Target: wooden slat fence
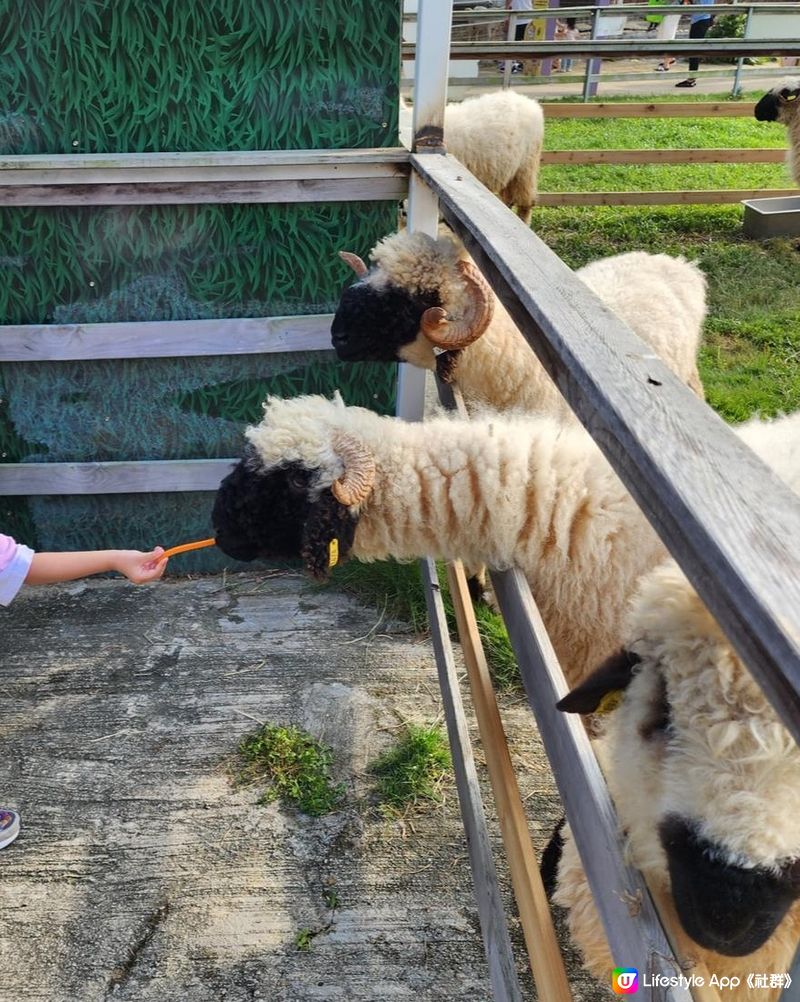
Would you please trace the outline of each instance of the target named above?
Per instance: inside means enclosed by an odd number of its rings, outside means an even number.
[[[786,151],[782,149],[665,149],[544,151],[542,164],[559,165],[685,164],[692,163],[780,163],[786,159]],[[542,206],[713,204],[735,204],[748,198],[800,196],[798,188],[740,189],[568,192],[540,192],[537,201]],[[627,118],[753,117],[753,105],[749,102],[725,102],[573,103],[542,103],[546,119]]]

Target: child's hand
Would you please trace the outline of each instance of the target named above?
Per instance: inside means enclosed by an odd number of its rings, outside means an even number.
[[[115,568],[134,584],[141,584],[159,579],[164,574],[168,560],[159,560],[165,549],[159,546],[147,553],[134,550],[124,550],[116,551]]]

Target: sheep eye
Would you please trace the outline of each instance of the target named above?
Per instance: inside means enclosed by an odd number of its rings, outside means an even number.
[[[304,491],[308,484],[308,474],[304,471],[291,471],[288,476],[289,487],[298,491]]]

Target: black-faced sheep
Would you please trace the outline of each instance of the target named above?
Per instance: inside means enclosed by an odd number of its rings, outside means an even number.
[[[544,137],[544,116],[538,101],[507,90],[483,95],[446,105],[444,123],[444,140],[448,151],[509,207],[516,208],[519,216],[526,223],[530,223],[532,207],[536,200],[539,169]]]
[[[444,416],[424,423],[408,423],[316,396],[266,402],[263,421],[245,432],[249,444],[241,462],[220,486],[212,516],[218,545],[229,555],[241,560],[301,557],[312,574],[322,579],[328,575],[330,540],[337,539],[339,557],[370,561],[393,557],[403,560],[430,555],[494,568],[521,567],[528,578],[565,671],[574,683],[596,663],[598,651],[608,654],[619,645],[622,611],[638,577],[665,557],[663,546],[592,440],[579,426],[564,427],[547,416],[488,416],[468,422]]]
[[[643,578],[632,605],[625,633],[625,650],[610,659],[559,704],[563,710],[594,712],[605,694],[625,690],[620,703],[606,719],[605,732],[596,745],[626,838],[630,861],[641,869],[652,887],[671,896],[683,929],[694,942],[693,957],[716,976],[741,979],[724,997],[740,1001],[777,1000],[781,990],[748,989],[747,973],[783,973],[789,969],[800,935],[800,750],[678,567],[670,561]],[[568,927],[590,970],[605,983],[614,965],[572,836],[566,828],[554,900],[569,910]]]
[[[789,143],[787,162],[791,173],[796,183],[800,186],[800,76],[783,80],[763,96],[757,103],[754,110],[755,118],[760,121],[778,121],[786,126]]]
[[[609,692],[622,694],[611,714],[601,716],[603,734],[595,744],[627,841],[630,860],[659,892],[670,894],[683,929],[695,943],[695,958],[720,977],[741,978],[741,984],[724,995],[740,1002],[777,999],[781,990],[748,989],[747,973],[786,973],[800,939],[800,750],[716,623],[677,566],[670,559],[643,577],[634,594],[622,636],[623,651],[610,658],[559,704],[565,711],[593,713]],[[554,900],[569,909],[569,928],[591,971],[607,984],[611,957],[571,833],[566,829]],[[737,429],[738,435],[800,494],[800,412],[774,421],[751,420]]]
[[[373,250],[371,270],[353,253],[341,255],[360,277],[358,281],[344,291],[332,325],[332,342],[341,360],[402,361],[437,371],[447,380],[456,379],[468,406],[478,404],[501,410],[516,408],[575,420],[572,411],[506,311],[458,242],[446,235],[435,240],[424,234],[401,231],[381,241]],[[702,398],[703,394],[696,359],[706,309],[705,278],[697,266],[681,258],[634,252],[595,261],[577,272],[579,278]]]

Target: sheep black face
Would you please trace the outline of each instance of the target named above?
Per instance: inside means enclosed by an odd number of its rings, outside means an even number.
[[[754,110],[754,115],[757,121],[781,121],[783,112],[795,102],[800,101],[800,87],[782,87],[770,91],[761,98],[757,103]]]
[[[439,295],[433,291],[424,297],[416,296],[401,288],[388,284],[377,287],[368,281],[360,281],[345,290],[335,314],[331,330],[333,347],[342,361],[372,361],[389,362],[406,360],[402,348],[415,342],[420,332],[422,317],[427,309],[440,305]]]
[[[786,865],[776,874],[764,868],[733,866],[726,862],[718,847],[698,835],[695,825],[676,815],[670,815],[659,826],[660,838],[667,856],[672,894],[680,921],[688,935],[701,946],[727,956],[747,956],[767,941],[800,893],[800,863]]]
[[[285,463],[265,471],[260,470],[252,454],[246,456],[222,482],[217,492],[212,517],[217,544],[223,552],[237,560],[282,560],[302,558],[307,570],[318,580],[327,579],[331,565],[331,540],[337,540],[339,560],[344,560],[351,549],[357,520],[333,495],[329,488],[319,492],[314,489],[318,474],[297,462]]]
[[[634,860],[655,884],[670,888],[682,928],[701,947],[732,957],[748,956],[768,941],[800,895],[800,835],[797,824],[797,806],[800,802],[800,753],[756,685],[719,635],[695,627],[711,620],[687,587],[681,594],[689,597],[673,621],[673,632],[684,631],[677,639],[656,634],[648,618],[637,624],[641,652],[615,654],[557,705],[567,712],[591,713],[608,709],[604,739],[608,781]],[[670,615],[661,609],[654,616]]]

